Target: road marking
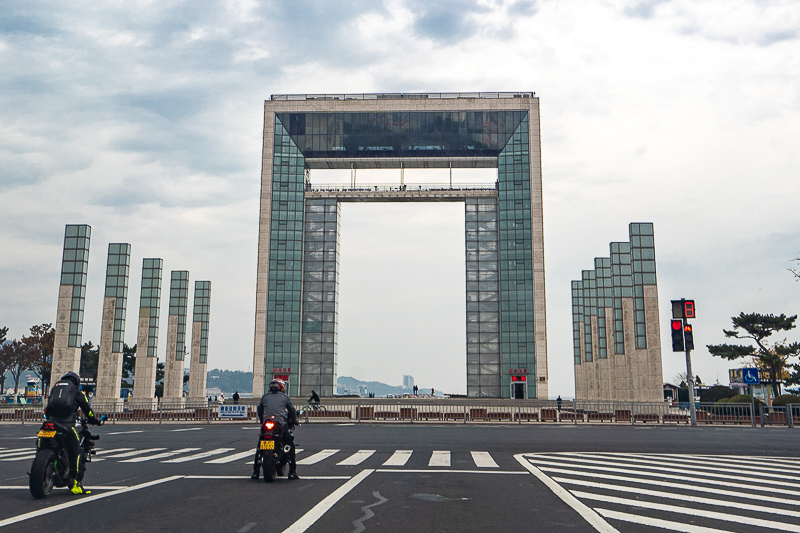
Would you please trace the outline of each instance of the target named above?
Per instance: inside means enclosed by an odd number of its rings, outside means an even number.
[[[451,465],[450,451],[433,451],[430,460],[428,464],[429,467],[450,467]]]
[[[548,473],[563,474],[611,480],[636,483],[646,485],[652,485],[664,488],[673,488],[685,491],[709,493],[715,495],[719,495],[721,491],[717,486],[724,486],[726,495],[732,497],[746,499],[752,499],[762,502],[769,502],[787,505],[800,506],[800,502],[796,501],[759,494],[734,491],[730,491],[728,483],[719,483],[714,487],[702,487],[695,483],[699,480],[692,480],[692,478],[686,478],[687,481],[695,481],[688,483],[678,483],[665,481],[661,479],[654,481],[640,478],[607,474],[591,471],[582,472],[577,470],[545,467],[540,467],[541,470]],[[800,493],[796,493],[793,495],[800,495]]]
[[[350,466],[359,465],[375,453],[376,450],[360,450],[350,456],[337,464],[337,466]]]
[[[582,516],[586,521],[598,531],[602,533],[620,533],[600,516],[600,515],[559,485],[526,459],[524,454],[517,454],[514,457],[522,466],[549,488],[552,492],[566,503]]]
[[[90,495],[77,499],[72,500],[67,503],[52,506],[6,519],[0,521],[0,527],[10,525],[65,509],[101,499],[138,490],[182,478],[184,476],[172,476],[117,490],[95,495]]]
[[[114,449],[106,449],[98,450],[96,451],[96,455],[105,455],[110,453],[123,452],[133,450],[133,448],[118,448]]]
[[[245,457],[254,457],[256,451],[253,449],[217,459],[212,460],[203,462],[206,464],[224,464],[232,462],[241,459]]]
[[[32,453],[29,449],[28,454],[29,455],[22,455],[15,457],[9,457],[1,459],[0,460],[1,461],[7,462],[14,461],[18,461],[34,459],[36,455],[35,449]]]
[[[411,456],[413,452],[412,450],[396,450],[392,456],[384,462],[382,466],[403,466],[407,463]]]
[[[363,470],[345,483],[335,491],[330,494],[283,532],[285,533],[300,533],[304,532],[318,520],[334,505],[374,471],[375,470]]]
[[[381,473],[416,473],[429,474],[433,473],[454,474],[479,474],[502,475],[529,475],[529,472],[525,471],[514,471],[482,470],[448,470],[440,469],[436,470],[422,469],[377,469],[374,471]]]
[[[117,490],[121,489],[128,488],[128,486],[113,486],[109,485],[107,486],[86,486],[83,488],[90,490]],[[29,490],[28,484],[23,486],[0,486],[0,490]]]
[[[177,432],[194,431],[201,430],[204,428],[197,427],[195,428],[189,428],[170,430],[173,432]]]
[[[201,448],[184,448],[182,449],[165,452],[154,455],[142,457],[138,457],[121,461],[119,462],[126,463],[136,463],[165,458],[180,454],[199,450]]]
[[[136,450],[128,452],[115,455],[108,456],[107,458],[122,458],[131,457],[148,453],[161,451],[167,448],[153,448],[149,449]]]
[[[9,457],[18,455],[23,454],[27,454],[31,452],[31,448],[27,447],[28,448],[21,448],[10,450],[0,451],[0,457]]]
[[[724,513],[689,508],[652,502],[648,502],[625,498],[621,498],[578,491],[573,491],[574,496],[591,500],[628,506],[695,516],[717,520],[737,523],[800,533],[800,526],[793,524]]]
[[[236,448],[219,448],[217,449],[203,452],[189,456],[173,459],[162,461],[162,463],[181,463],[204,458],[228,452],[233,450]]]
[[[145,431],[143,430],[131,430],[129,431],[123,431],[106,433],[103,435],[118,435],[131,434],[142,433]]]
[[[646,489],[639,487],[632,487],[563,478],[554,477],[553,479],[560,483],[568,485],[577,485],[581,487],[591,488],[644,495],[667,499],[675,499],[683,501],[687,501],[687,496],[683,493],[673,493]],[[730,507],[762,513],[769,513],[792,517],[796,518],[800,518],[800,512],[783,509],[767,507],[763,505],[755,505],[738,502],[693,496],[688,500],[694,503],[723,507]],[[725,496],[731,496],[726,490]]]
[[[632,523],[660,528],[667,530],[689,533],[730,533],[729,531],[687,524],[625,513],[600,508],[596,511],[604,517]]]
[[[339,452],[339,449],[325,449],[315,454],[305,458],[297,462],[298,465],[310,465],[318,463],[331,456]]]
[[[480,468],[499,468],[499,465],[494,461],[489,452],[475,451],[471,451],[471,454],[476,466]]]

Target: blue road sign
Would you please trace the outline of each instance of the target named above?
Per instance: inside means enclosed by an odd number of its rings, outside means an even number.
[[[219,405],[219,418],[247,418],[247,405]]]
[[[742,377],[743,383],[750,385],[760,384],[760,380],[759,371],[757,368],[742,368]]]

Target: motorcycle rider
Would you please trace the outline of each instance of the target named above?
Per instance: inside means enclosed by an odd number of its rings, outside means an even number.
[[[53,385],[44,412],[46,418],[67,427],[66,439],[65,443],[69,459],[70,475],[74,477],[74,482],[70,490],[72,494],[88,494],[92,491],[85,490],[82,486],[82,482],[85,470],[85,464],[81,464],[80,436],[75,425],[79,409],[83,412],[89,422],[95,425],[102,425],[102,421],[93,413],[84,392],[79,389],[80,379],[77,373],[70,371],[63,375],[59,381]]]
[[[263,395],[257,408],[259,423],[263,424],[266,419],[275,416],[283,429],[281,437],[282,443],[290,445],[289,458],[289,468],[288,479],[293,480],[300,479],[296,472],[295,448],[294,437],[289,431],[290,426],[299,425],[296,411],[289,396],[285,394],[285,382],[277,378],[270,382],[268,392]],[[250,479],[259,479],[259,463],[254,460],[254,472]]]

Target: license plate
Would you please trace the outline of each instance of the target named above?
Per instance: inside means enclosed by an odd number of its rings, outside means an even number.
[[[259,444],[259,449],[262,450],[274,450],[275,448],[275,442],[271,440],[261,440]]]
[[[56,436],[56,432],[55,430],[49,431],[44,430],[40,430],[37,435],[37,437],[51,438]]]

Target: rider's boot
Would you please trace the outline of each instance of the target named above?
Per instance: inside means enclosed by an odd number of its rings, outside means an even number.
[[[290,480],[296,480],[300,478],[296,472],[296,462],[292,461],[289,465],[289,469],[288,478]]]
[[[70,492],[77,495],[82,494],[91,494],[91,491],[83,488],[81,483],[79,481],[75,480],[73,483],[72,487],[70,487]]]
[[[251,474],[251,479],[256,480],[260,479],[259,478],[259,473],[261,465],[259,453],[257,450],[256,455],[253,462],[254,466],[254,470],[252,476]]]

